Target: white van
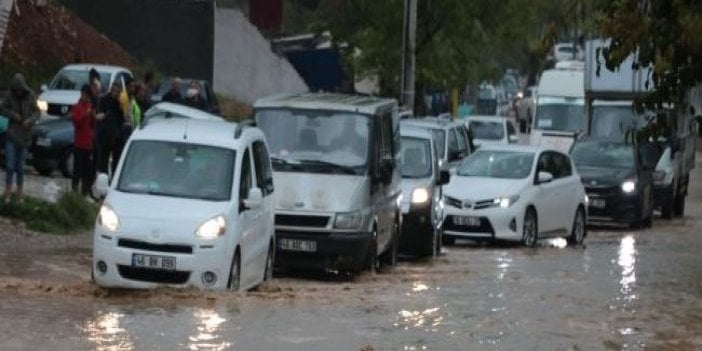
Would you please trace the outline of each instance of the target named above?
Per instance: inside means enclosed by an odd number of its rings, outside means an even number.
[[[177,118],[154,118],[146,121],[130,137],[111,184],[107,184],[107,175],[98,175],[96,192],[107,195],[99,213],[94,232],[93,261],[93,276],[96,283],[104,287],[148,288],[163,286],[186,287],[190,286],[212,289],[250,289],[272,276],[274,245],[273,179],[266,139],[261,131],[246,124]]]
[[[257,101],[254,106],[257,123],[269,140],[276,187],[276,214],[275,219],[277,246],[276,263],[282,268],[320,268],[333,271],[357,272],[367,268],[375,270],[379,258],[392,267],[396,261],[401,222],[400,208],[401,194],[399,118],[395,100],[353,95],[309,93],[271,97]]]
[[[555,69],[543,71],[537,90],[537,95],[530,142],[533,145],[540,145],[568,153],[577,135],[585,130],[585,118],[584,109],[585,105],[584,92],[584,63],[575,61],[559,62]]]

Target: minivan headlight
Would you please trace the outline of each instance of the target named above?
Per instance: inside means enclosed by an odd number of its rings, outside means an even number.
[[[205,239],[214,239],[224,234],[226,230],[226,222],[223,216],[220,215],[205,221],[202,223],[195,233],[199,237]]]
[[[334,227],[337,229],[359,229],[361,226],[363,221],[363,217],[359,210],[354,212],[338,213],[336,214]]]
[[[429,191],[425,188],[417,188],[413,190],[411,197],[411,202],[414,204],[422,204],[426,203],[429,199],[430,195]]]
[[[98,219],[98,224],[109,231],[113,232],[118,230],[120,225],[119,218],[115,211],[108,205],[103,204],[99,210]]]

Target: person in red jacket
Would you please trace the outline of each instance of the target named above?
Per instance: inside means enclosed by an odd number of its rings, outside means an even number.
[[[72,182],[72,187],[74,191],[80,191],[82,195],[89,196],[93,175],[92,155],[95,117],[95,109],[91,102],[91,90],[90,86],[86,84],[81,87],[81,96],[79,101],[71,108],[71,115],[74,127],[74,166]]]

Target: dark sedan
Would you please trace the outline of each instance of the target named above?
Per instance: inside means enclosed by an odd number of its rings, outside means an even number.
[[[650,226],[653,214],[653,184],[652,175],[654,167],[647,161],[645,145],[634,144],[618,140],[589,138],[584,138],[576,142],[571,151],[571,156],[583,182],[589,201],[588,205],[589,209],[588,222],[592,224],[624,224],[634,228],[639,228],[643,226]]]
[[[64,177],[71,177],[73,169],[73,154],[74,128],[71,120],[68,118],[49,116],[41,119],[33,128],[33,137],[32,142],[29,148],[29,162],[37,172],[43,175],[51,175],[55,170],[59,170]]]

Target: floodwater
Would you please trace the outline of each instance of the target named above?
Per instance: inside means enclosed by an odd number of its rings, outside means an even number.
[[[666,221],[656,217],[653,228],[640,231],[609,229],[591,230],[584,248],[567,247],[563,241],[543,242],[536,251],[519,247],[462,245],[451,247],[435,262],[403,262],[392,272],[361,276],[352,281],[327,276],[281,277],[262,287],[260,291],[243,294],[164,290],[144,292],[100,290],[89,283],[89,247],[28,248],[0,251],[0,350],[10,350],[352,350],[702,350],[702,164],[691,175],[692,185],[685,218]]]

